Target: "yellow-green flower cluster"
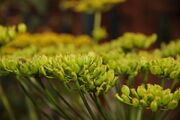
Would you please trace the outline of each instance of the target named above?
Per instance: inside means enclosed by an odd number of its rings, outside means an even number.
[[[150,35],[152,36],[147,36],[143,34],[139,33],[125,33],[125,34],[117,39],[119,41],[120,47],[121,47],[126,50],[131,50],[133,48],[143,48],[141,49],[145,48],[143,49],[150,47],[150,45],[151,45],[156,41],[157,37],[157,35],[155,34]]]
[[[8,26],[10,27],[2,26],[0,24],[0,45],[3,45],[9,42],[15,38],[17,34],[23,33],[26,32],[26,25],[22,23],[20,24],[19,24],[16,26]]]
[[[74,11],[81,12],[91,12],[100,11],[104,11],[109,9],[113,6],[119,3],[121,3],[125,1],[126,0],[65,0],[62,4],[61,2],[61,7],[65,9],[69,9],[70,8],[74,10]]]
[[[121,95],[117,94],[115,96],[118,100],[124,103],[131,105],[135,107],[144,107],[149,108],[154,112],[158,110],[159,109],[175,109],[178,105],[178,103],[180,99],[180,89],[177,89],[173,94],[170,89],[168,89],[162,90],[164,89],[160,86],[158,85],[146,84],[148,85],[144,85],[138,86],[137,91],[135,88],[131,88],[131,90],[128,86],[124,85],[122,86],[121,91]]]
[[[180,55],[180,40],[175,40],[177,41],[172,41],[168,44],[162,44],[162,46],[160,50],[163,57],[171,56],[175,56]]]
[[[160,59],[154,60],[149,63],[150,65],[149,64],[149,69],[153,75],[162,76],[163,76],[167,78],[176,79],[180,79],[180,66],[179,62],[178,62],[172,58],[164,58]]]
[[[108,65],[101,63],[103,62],[101,57],[99,57],[92,52],[91,52],[86,55],[77,55],[73,54],[67,55],[60,55],[53,57],[40,56],[36,56],[32,58],[26,59],[28,58],[1,58],[0,61],[0,73],[2,73],[2,75],[6,75],[13,74],[20,76],[44,76],[48,78],[57,78],[65,83],[65,84],[70,87],[74,85],[72,83],[81,90],[83,91],[94,92],[98,95],[102,93],[102,92],[106,92],[115,84],[116,80],[116,78],[114,74],[114,70],[109,68]]]
[[[38,33],[34,34],[26,33],[25,34],[17,35],[17,37],[12,41],[7,44],[7,45],[3,47],[2,52],[5,54],[10,54],[20,49],[27,47],[32,46],[32,45],[37,47],[38,48],[42,48],[48,46],[56,46],[60,44],[72,44],[77,47],[84,45],[87,45],[92,44],[91,39],[89,36],[85,35],[75,36],[69,34],[65,34],[47,33]],[[58,52],[57,50],[54,51]]]

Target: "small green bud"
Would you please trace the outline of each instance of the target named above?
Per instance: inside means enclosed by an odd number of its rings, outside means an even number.
[[[104,39],[107,35],[107,33],[105,29],[103,28],[95,28],[97,29],[93,30],[93,37],[97,40],[99,40]]]
[[[155,75],[161,75],[162,73],[161,67],[159,66],[152,66],[150,69],[151,73]]]
[[[169,110],[170,109],[175,109],[177,107],[178,103],[178,101],[177,100],[173,100],[169,102],[167,106]]]
[[[130,90],[128,86],[124,85],[123,85],[121,89],[122,93],[123,94],[127,96],[129,96],[130,92]]]
[[[135,89],[133,87],[131,90],[131,93],[133,96],[138,98],[139,97]]]
[[[123,100],[116,92],[115,96],[119,101],[123,102]]]
[[[137,98],[133,98],[132,101],[133,106],[136,107],[139,105],[139,100]]]
[[[175,91],[173,95],[173,99],[175,99],[179,101],[180,99],[180,87],[179,89]]]
[[[170,78],[174,79],[178,78],[179,74],[179,72],[177,71],[172,71],[170,74]]]
[[[165,94],[167,95],[163,95],[161,101],[161,102],[163,105],[167,105],[172,98],[172,94]]]
[[[130,103],[130,101],[129,97],[124,94],[122,94],[121,97],[122,98],[124,102],[129,103]]]
[[[65,79],[64,74],[60,71],[58,71],[57,74],[59,76],[57,76],[60,80],[64,81]]]
[[[147,105],[146,101],[142,99],[140,100],[140,104],[141,104],[146,107]]]
[[[17,28],[18,28],[18,32],[21,33],[25,33],[27,28],[26,29],[26,25],[24,23],[20,23],[22,24],[19,24]]]
[[[150,107],[153,112],[157,111],[158,106],[156,101],[152,101],[150,105]]]
[[[145,90],[144,86],[138,86],[137,91],[138,95],[141,96],[143,96],[146,92],[146,88]]]

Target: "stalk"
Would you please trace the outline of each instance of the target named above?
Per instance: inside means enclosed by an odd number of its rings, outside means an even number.
[[[101,26],[101,16],[102,18],[101,13],[100,11],[96,11],[94,17],[94,26],[93,31],[94,31],[100,28]],[[94,38],[95,42],[98,42],[98,40]]]
[[[140,107],[137,112],[137,116],[136,120],[142,120],[142,116],[143,108]]]
[[[76,84],[78,88],[80,96],[84,104],[92,119],[92,120],[96,120],[96,119],[93,112],[92,112],[91,108],[88,103],[81,89],[79,88],[81,88],[78,80],[77,80]]]
[[[34,105],[28,97],[26,96],[25,98],[28,109],[29,113],[29,120],[38,120],[38,118],[35,110]]]
[[[126,116],[125,113],[126,115],[125,109],[123,103],[118,102],[117,105],[118,103],[117,108],[117,112],[120,113],[121,118],[122,120],[126,120]],[[116,87],[115,85],[116,91],[116,93],[120,93],[121,90],[120,85],[120,80],[117,80]]]
[[[12,120],[16,120],[15,117],[13,110],[7,97],[5,94],[1,84],[0,82],[0,96],[3,104],[5,108],[6,109],[9,116],[9,119]]]
[[[177,79],[173,80],[173,81],[170,88],[172,89],[170,90],[174,89],[175,85],[178,83],[178,79]]]
[[[94,115],[85,97],[81,90],[79,90],[79,93],[82,100],[84,104],[90,115],[92,119],[92,120],[96,120]]]
[[[102,12],[98,11],[96,13],[95,11],[94,22],[94,30],[101,27],[101,13]]]
[[[39,111],[49,120],[53,120],[48,114],[41,110],[41,106],[40,108],[39,106],[30,95],[29,91],[28,93],[29,90],[27,86],[19,79],[19,76],[18,79],[17,79],[20,87],[23,91],[25,95],[29,98],[34,105],[38,111]]]
[[[95,102],[96,106],[98,109],[98,110],[104,119],[104,120],[108,120],[108,119],[104,111],[104,109],[100,103],[100,102],[96,95],[95,94],[94,92],[93,95],[91,97],[94,102]]]
[[[144,74],[143,79],[143,84],[146,84],[148,79],[148,71],[144,71],[144,72],[143,76]]]
[[[68,101],[59,93],[57,88],[49,81],[48,82],[51,86],[60,99],[68,106],[66,107],[69,107],[71,111],[75,113],[79,118],[83,120],[84,119],[81,114],[78,113],[77,110],[72,107],[69,103],[70,102],[66,102]]]

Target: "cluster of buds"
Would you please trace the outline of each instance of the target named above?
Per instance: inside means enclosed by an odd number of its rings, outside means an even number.
[[[40,56],[36,56],[30,59],[20,58],[2,58],[0,61],[0,69],[1,73],[4,73],[4,75],[13,74],[20,76],[43,76],[49,78],[56,78],[60,80],[66,84],[66,85],[71,87],[73,82],[78,89],[79,89],[83,91],[94,92],[98,95],[102,93],[103,92],[107,92],[115,83],[117,79],[114,74],[114,70],[109,68],[108,65],[102,63],[102,58],[97,56],[92,52],[91,52],[87,54],[89,55],[77,55],[73,54],[67,55],[59,55],[55,57]]]
[[[130,89],[128,86],[124,85],[122,86],[121,91],[121,95],[116,94],[115,97],[120,101],[127,104],[131,105],[135,107],[141,107],[150,109],[154,112],[158,110],[158,108],[163,109],[175,109],[178,105],[178,103],[180,99],[180,89],[177,89],[173,94],[170,89],[168,89],[162,90],[164,89],[160,86],[158,85],[146,84],[148,85],[144,85],[138,86],[137,90],[134,88]]]
[[[0,25],[0,44],[3,45],[7,43],[16,37],[16,35],[22,33],[26,32],[26,25],[22,23],[20,24],[19,24],[16,26],[11,26],[7,27],[3,26]]]
[[[175,40],[177,41],[172,41],[168,44],[162,44],[162,45],[160,50],[163,57],[172,56],[180,55],[180,40]]]
[[[153,60],[149,62],[149,69],[153,75],[161,76],[172,79],[179,79],[180,77],[180,66],[179,62],[175,60],[172,58],[160,58],[162,59]]]
[[[80,12],[89,12],[104,11],[109,10],[110,8],[116,4],[124,2],[126,0],[69,0],[67,1],[63,1],[62,5],[61,6],[62,8],[67,9],[71,8],[72,9],[75,11]]]
[[[153,56],[155,55],[147,54],[145,55],[147,56],[140,56],[143,54],[133,54],[135,53],[125,54],[125,55],[121,53],[115,52],[113,53],[107,53],[106,55],[102,55],[104,62],[110,66],[110,68],[114,69],[116,74],[119,75],[125,75],[131,77],[131,78],[136,76],[138,73],[147,71],[148,72],[156,76],[158,76],[169,79],[175,80],[180,78],[180,63],[179,61],[174,59],[175,58],[161,58],[160,56],[155,58]]]
[[[150,35],[152,36],[147,36],[143,34],[133,33],[125,33],[124,35],[118,38],[118,40],[120,43],[120,47],[121,47],[126,50],[131,50],[133,48],[147,48],[156,41],[157,37],[157,35],[155,34]]]
[[[74,44],[75,46],[79,46],[83,45],[90,44],[92,40],[91,39],[89,36],[85,35],[74,36],[69,34],[58,34],[50,32],[45,32],[47,33],[38,33],[32,34],[28,33],[19,35],[11,42],[9,43],[7,47],[14,47],[23,48],[27,46],[34,45],[38,47],[43,47],[52,45],[63,44]]]

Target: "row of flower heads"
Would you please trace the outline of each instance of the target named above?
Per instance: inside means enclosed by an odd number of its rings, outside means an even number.
[[[61,81],[67,86],[71,87],[72,83],[84,92],[95,92],[97,96],[101,94],[109,91],[118,81],[118,76],[127,76],[132,79],[136,77],[138,73],[142,73],[146,71],[156,76],[159,76],[168,80],[172,80],[173,83],[178,84],[180,77],[180,62],[172,58],[159,58],[151,60],[143,58],[144,59],[137,59],[141,56],[134,57],[136,56],[125,56],[119,57],[122,59],[115,60],[116,63],[110,64],[113,60],[109,58],[109,61],[105,58],[94,53],[94,52],[90,52],[87,54],[76,54],[58,55],[53,57],[41,56],[35,56],[31,58],[21,58],[9,57],[1,58],[0,62],[0,66],[1,76],[7,75],[26,76],[40,76],[48,78],[55,78]],[[178,104],[180,97],[180,89],[175,90],[173,94],[170,89],[164,89],[158,85],[153,85],[147,84],[146,86],[147,80],[144,85],[137,87],[137,93],[133,87],[131,90],[126,86],[123,86],[121,91],[122,95],[120,97],[117,92],[116,96],[119,100],[125,103],[135,105],[133,106],[138,106],[151,107],[152,111],[156,111],[158,107],[165,109],[174,109]]]
[[[138,74],[146,72],[165,79],[160,81],[171,80],[172,84],[172,88],[177,84],[179,84],[180,74],[180,66],[179,51],[178,44],[171,43],[166,46],[169,46],[169,55],[168,52],[163,52],[164,48],[161,50],[155,50],[152,52],[138,52],[139,49],[147,49],[150,45],[156,41],[156,35],[146,36],[142,34],[126,33],[116,41],[107,44],[99,45],[88,46],[76,49],[76,47],[71,48],[67,48],[63,47],[66,51],[64,52],[53,50],[57,52],[56,56],[36,55],[37,51],[35,50],[33,54],[29,55],[28,54],[28,58],[21,56],[12,55],[8,56],[2,56],[0,60],[0,70],[1,76],[13,75],[20,76],[43,76],[47,78],[56,78],[62,81],[67,86],[71,87],[70,83],[74,83],[79,89],[85,92],[95,92],[97,96],[105,92],[107,92],[116,84],[118,84],[118,76],[126,76],[128,81],[135,78]],[[130,90],[127,86],[123,86],[121,91],[115,95],[118,100],[125,103],[136,106],[143,106],[148,108],[151,107],[152,111],[156,111],[158,107],[165,109],[171,109],[175,108],[178,104],[180,97],[180,89],[176,89],[172,94],[170,89],[163,90],[163,88],[157,85],[153,85],[147,84],[146,80],[143,85],[138,87],[137,91],[133,88]],[[18,31],[18,33],[22,33],[26,31],[26,27],[22,24],[16,28],[11,28],[5,29],[6,33],[2,40],[9,40],[14,37],[11,33]],[[165,56],[178,56],[173,58],[161,58]],[[33,49],[28,49],[25,53],[31,51]],[[73,51],[77,50],[76,55]],[[174,48],[175,52],[172,52]],[[154,91],[155,88],[158,91]],[[164,96],[165,93],[168,96]],[[93,51],[95,52],[88,52]],[[164,97],[157,97],[162,96]]]
[[[91,41],[93,41],[91,37],[86,35],[75,36],[68,34],[43,33],[35,34],[26,33],[26,25],[21,23],[20,25],[7,27],[5,26],[0,26],[0,32],[1,30],[0,38],[1,50],[1,54],[15,54],[15,56],[19,54],[19,51],[24,54],[29,52],[26,51],[30,51],[29,53],[35,54],[39,53],[46,54],[58,54],[59,52],[63,53],[69,51],[69,52],[73,52],[75,51],[80,52],[84,51],[85,52],[90,51],[101,52],[118,51],[123,53],[126,52],[135,51],[141,49],[146,49],[148,48],[156,41],[157,37],[155,34],[148,36],[145,35],[140,33],[126,33],[119,37],[119,38],[112,40],[112,42],[99,45],[95,44]],[[180,54],[180,40],[175,40],[177,41],[173,41],[166,45],[167,44],[162,44],[160,49],[156,49],[151,51],[152,54],[155,54],[164,57],[172,56],[175,57],[175,56]]]

